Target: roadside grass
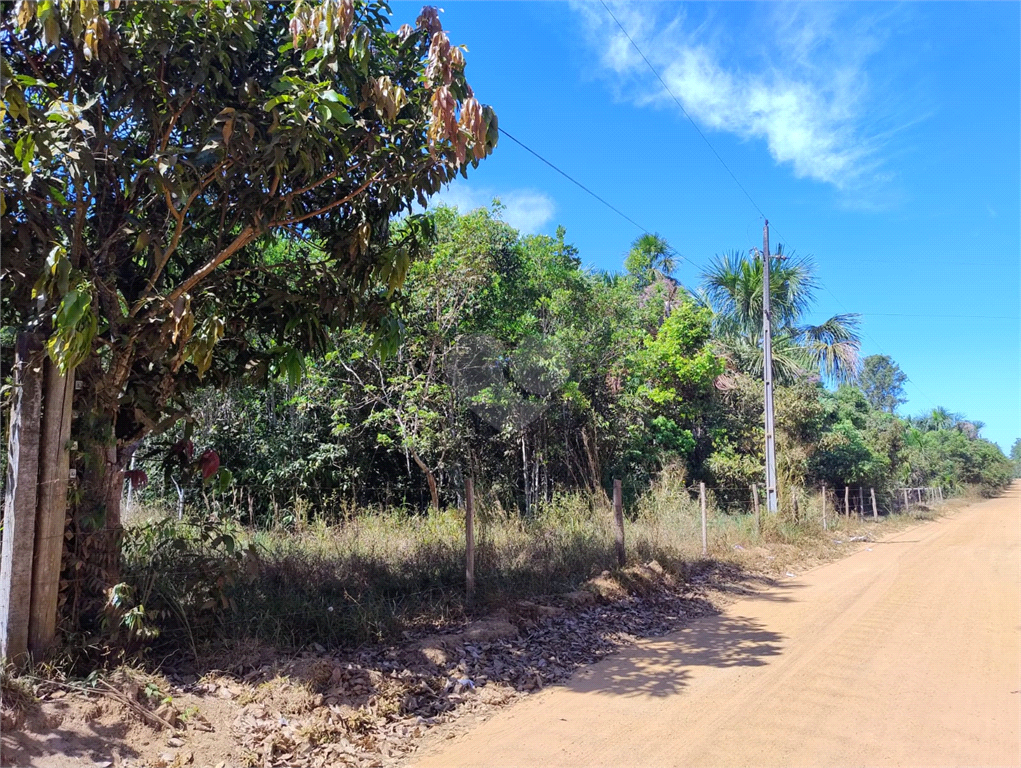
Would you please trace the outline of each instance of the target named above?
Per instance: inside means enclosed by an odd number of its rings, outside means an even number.
[[[346,647],[398,638],[407,630],[460,623],[516,601],[572,591],[604,572],[617,570],[611,511],[601,495],[560,494],[525,516],[482,502],[477,514],[476,599],[470,606],[465,600],[464,513],[454,508],[419,515],[400,510],[342,509],[342,522],[331,524],[311,513],[286,528],[250,531],[235,524],[179,521],[145,510],[127,530],[125,579],[144,584],[147,616],[161,635],[145,643],[152,655],[183,651],[197,658],[228,644],[260,641],[279,648]],[[700,502],[686,487],[667,478],[637,500],[625,523],[628,564],[656,562],[682,580],[713,562],[728,563],[747,573],[775,576],[837,558],[857,541],[871,539],[938,512],[927,508],[879,518],[837,515],[829,508],[826,532],[821,525],[821,496],[803,496],[797,516],[788,510],[772,516],[762,511],[759,530],[752,514],[709,496],[707,523],[708,553],[702,556]],[[215,580],[213,589],[198,582]]]
[[[30,683],[20,672],[11,665],[5,663],[0,668],[0,725],[4,731],[16,728],[27,714],[37,707],[37,700]]]

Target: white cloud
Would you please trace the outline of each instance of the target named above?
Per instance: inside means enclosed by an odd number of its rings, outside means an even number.
[[[873,183],[879,175],[880,150],[890,131],[877,116],[866,61],[882,47],[886,18],[866,17],[845,18],[843,9],[821,4],[742,6],[745,27],[729,24],[718,23],[714,7],[699,6],[708,18],[697,26],[683,9],[662,4],[614,3],[611,9],[700,128],[728,132],[745,139],[763,139],[776,163],[789,165],[796,176],[827,183],[845,191]],[[677,107],[615,22],[598,3],[572,3],[581,18],[590,45],[597,51],[602,73],[613,80],[620,97],[639,106]]]
[[[439,192],[430,199],[431,204],[443,203],[457,208],[463,213],[482,207],[488,208],[497,198],[504,207],[499,216],[504,221],[525,234],[533,234],[538,232],[553,219],[556,209],[555,203],[550,196],[540,191],[529,189],[520,189],[500,192],[487,188],[473,187],[461,181],[454,181],[445,189]]]

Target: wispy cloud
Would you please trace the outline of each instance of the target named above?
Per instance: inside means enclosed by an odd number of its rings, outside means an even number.
[[[878,118],[867,63],[883,47],[887,19],[848,13],[837,6],[817,4],[742,6],[744,19],[757,22],[736,26],[731,6],[727,24],[721,23],[718,7],[701,5],[696,9],[704,18],[695,21],[682,7],[649,3],[613,3],[610,7],[691,117],[703,129],[728,132],[742,138],[763,140],[776,163],[788,165],[796,176],[820,181],[845,191],[872,184],[883,174],[882,149],[891,129]],[[677,107],[601,4],[576,2],[572,5],[581,18],[588,42],[597,53],[601,70],[616,86],[620,97],[640,106]]]
[[[540,191],[529,189],[521,189],[499,192],[489,188],[474,187],[464,182],[455,181],[431,198],[430,203],[435,204],[441,203],[458,208],[462,213],[481,207],[489,207],[495,199],[499,200],[503,207],[499,218],[525,234],[533,234],[538,232],[553,219],[556,209],[555,201],[548,195]]]

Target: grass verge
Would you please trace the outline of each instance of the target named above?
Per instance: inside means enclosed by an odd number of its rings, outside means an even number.
[[[476,600],[469,606],[465,598],[464,514],[454,508],[417,516],[399,511],[362,511],[333,526],[320,520],[274,531],[250,531],[231,525],[155,520],[129,528],[125,556],[125,580],[130,584],[121,613],[126,634],[151,653],[199,656],[223,644],[257,640],[280,648],[347,647],[399,638],[404,631],[462,622],[518,600],[572,591],[593,577],[616,568],[612,513],[601,498],[573,494],[556,497],[526,517],[483,506],[477,515]],[[850,541],[875,535],[936,510],[917,508],[910,515],[847,517],[830,512],[823,531],[821,497],[803,497],[799,514],[762,515],[760,527],[752,514],[735,514],[709,500],[707,520],[708,552],[702,555],[700,503],[683,486],[665,481],[641,498],[624,526],[628,564],[656,561],[682,581],[704,559],[727,562],[746,570],[773,575],[837,557]]]

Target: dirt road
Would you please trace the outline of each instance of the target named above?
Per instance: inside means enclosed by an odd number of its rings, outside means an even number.
[[[464,736],[420,756],[418,766],[843,766],[1020,766],[1021,666],[1021,487],[1017,482],[1004,497],[975,505],[953,516],[919,526],[875,544],[847,558],[792,579],[782,587],[730,605],[722,615],[703,619],[668,637],[647,640],[576,675],[568,684],[550,689],[503,712]]]

